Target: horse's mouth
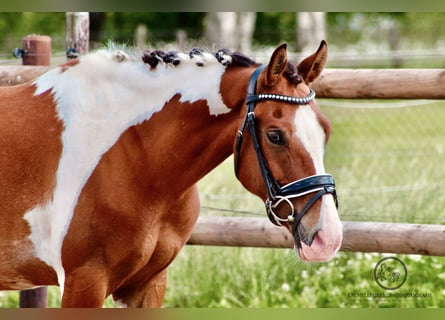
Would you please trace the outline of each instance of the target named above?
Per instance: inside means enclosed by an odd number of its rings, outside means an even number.
[[[307,232],[301,223],[293,232],[293,234],[295,245],[295,249],[299,256],[303,261],[314,262],[327,262],[332,260],[341,247],[343,237],[341,221],[331,221],[330,217],[325,217],[324,219],[320,219],[321,222],[314,228],[312,232]]]

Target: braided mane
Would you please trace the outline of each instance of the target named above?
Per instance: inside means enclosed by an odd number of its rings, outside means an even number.
[[[175,51],[168,51],[158,50],[144,51],[142,55],[142,61],[147,64],[152,68],[156,68],[161,63],[174,66],[180,65],[182,61],[194,61],[197,66],[202,67],[211,62],[217,62],[227,67],[232,66],[247,66],[256,65],[257,63],[243,54],[237,52],[233,53],[226,49],[221,49],[213,53],[207,52],[198,48],[193,48],[188,54]]]
[[[199,67],[204,67],[209,64],[215,63],[219,63],[226,67],[240,67],[259,66],[260,64],[244,54],[237,52],[232,52],[227,49],[221,49],[215,52],[211,52],[198,48],[193,48],[189,53],[185,53],[176,51],[152,50],[147,50],[143,52],[141,58],[144,63],[149,65],[151,69],[155,69],[160,65],[176,67],[183,63],[193,63]],[[114,59],[119,62],[126,60],[137,60],[135,53],[130,53],[124,48],[118,48],[112,43],[108,48]],[[288,62],[284,75],[291,83],[298,84],[303,81],[296,68],[292,63]]]

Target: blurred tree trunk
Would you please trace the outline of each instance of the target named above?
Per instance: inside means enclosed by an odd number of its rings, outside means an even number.
[[[312,52],[317,49],[319,45],[321,40],[327,40],[326,27],[326,16],[325,12],[297,12],[297,50],[302,53],[307,54]]]
[[[256,13],[254,12],[238,12],[238,23],[239,27],[238,34],[238,49],[239,51],[247,53],[251,51],[253,37],[254,29],[255,29]]]
[[[226,48],[232,50],[241,51],[247,53],[251,50],[252,41],[256,17],[256,12],[207,12],[204,22],[205,28],[204,34],[206,39],[212,46],[216,46],[218,48]]]
[[[400,36],[399,31],[400,25],[399,20],[393,17],[391,18],[390,19],[388,28],[389,34],[389,46],[392,53],[392,67],[394,68],[398,68],[402,67],[403,63],[403,62],[398,52],[400,49]]]

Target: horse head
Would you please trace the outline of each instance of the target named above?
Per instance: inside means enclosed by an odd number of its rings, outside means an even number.
[[[342,226],[337,213],[335,185],[332,177],[325,173],[324,162],[325,147],[331,132],[330,122],[322,113],[315,100],[315,94],[308,86],[321,74],[327,58],[327,44],[323,41],[316,52],[304,59],[296,66],[288,62],[286,43],[275,49],[268,64],[258,67],[251,75],[246,99],[247,110],[240,124],[240,128],[234,148],[236,175],[245,188],[265,200],[267,213],[273,223],[288,228],[294,236],[296,250],[301,258],[308,261],[330,261],[339,249],[342,241]]]

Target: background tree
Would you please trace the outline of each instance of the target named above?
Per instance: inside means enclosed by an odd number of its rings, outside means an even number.
[[[326,25],[326,12],[299,12],[296,14],[297,44],[297,50],[305,54],[313,52],[315,48],[317,48],[321,40],[327,40]]]
[[[247,52],[251,51],[252,42],[255,24],[256,13],[252,12],[208,12],[205,17],[204,24],[205,31],[204,32],[205,37],[209,44],[218,48],[223,47],[232,50]]]
[[[330,67],[335,65],[335,56],[353,56],[354,60],[348,61],[344,59],[339,63],[343,67],[353,66],[358,67],[364,61],[368,67],[388,66],[389,59],[391,66],[442,67],[443,63],[441,53],[445,47],[445,25],[443,21],[445,16],[443,12],[372,13],[346,12],[333,12],[325,13],[325,28],[326,36],[315,36],[318,31],[323,30],[322,23],[315,23],[317,29],[298,34],[297,23],[302,26],[305,19],[292,12],[262,12],[242,14],[229,13],[232,17],[231,32],[225,32],[229,37],[216,36],[212,38],[205,36],[206,28],[210,28],[208,14],[204,12],[92,12],[90,18],[91,49],[101,47],[110,40],[132,46],[137,43],[136,30],[139,25],[146,40],[146,46],[159,48],[180,49],[177,44],[177,35],[181,29],[185,40],[185,51],[193,46],[201,46],[211,48],[212,44],[219,48],[224,46],[244,52],[253,56],[253,52],[261,53],[264,49],[273,47],[282,42],[287,42],[290,52],[305,51],[303,42],[305,35],[317,41],[307,47],[312,51],[322,37],[328,39],[330,51]],[[0,58],[5,59],[12,59],[11,50],[21,45],[21,38],[30,34],[51,35],[53,54],[63,56],[65,49],[65,13],[23,12],[0,13]],[[431,58],[416,59],[415,64],[407,64],[407,60],[414,61],[407,55],[401,56],[400,52],[415,50],[415,54],[430,51]],[[392,57],[386,58],[386,62],[380,62],[384,54],[390,57],[392,50]],[[222,19],[220,25],[224,26],[229,20]],[[360,59],[362,53],[367,55],[366,61]],[[370,63],[373,54],[376,58],[374,63]],[[245,30],[239,33],[232,30]]]

